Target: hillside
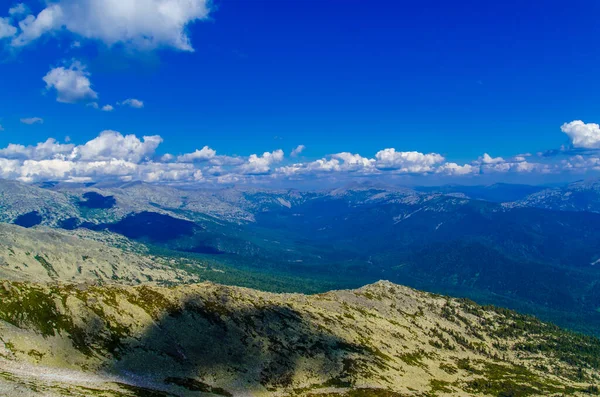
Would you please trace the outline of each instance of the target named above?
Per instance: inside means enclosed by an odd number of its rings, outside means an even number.
[[[99,395],[122,396],[276,395],[379,396],[507,396],[586,395],[598,393],[595,383],[600,379],[600,340],[562,332],[557,328],[505,310],[477,306],[472,302],[424,293],[387,282],[379,282],[354,291],[335,291],[317,295],[273,294],[207,283],[168,288],[155,286],[85,286],[72,284],[48,285],[4,281],[0,288],[0,355],[0,390],[13,395],[54,396],[64,395],[79,396]]]
[[[192,282],[199,280],[182,266],[178,269],[170,259],[146,255],[146,248],[118,235],[110,233],[100,233],[84,230],[69,232],[45,227],[26,229],[18,226],[0,223],[0,279],[41,282],[64,281],[74,281],[78,282],[139,284],[143,282],[172,283]],[[193,265],[189,263],[188,270],[194,270]]]
[[[511,205],[526,207],[535,207],[563,211],[577,211],[600,212],[600,180],[595,179],[580,181],[574,182],[562,187],[546,189],[527,196]]]

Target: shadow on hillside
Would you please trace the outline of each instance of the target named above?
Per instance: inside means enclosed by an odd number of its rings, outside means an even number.
[[[169,307],[158,316],[140,340],[121,344],[117,350],[119,358],[112,364],[110,371],[134,380],[137,386],[147,385],[150,380],[155,384],[176,385],[193,392],[206,392],[223,395],[231,395],[234,391],[282,388],[290,387],[294,378],[299,372],[310,378],[310,383],[342,387],[351,387],[352,370],[364,360],[379,361],[363,347],[351,344],[335,336],[291,308],[258,302],[248,303],[242,305],[232,304],[225,290],[221,295],[202,295],[186,300],[182,305]],[[161,304],[159,296],[149,296],[146,304]]]

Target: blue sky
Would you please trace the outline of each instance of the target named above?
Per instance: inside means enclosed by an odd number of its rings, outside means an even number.
[[[215,1],[209,5],[202,0],[187,2],[168,0],[169,10],[159,9],[157,0],[89,0],[89,11],[72,0],[53,1],[0,2],[5,34],[0,23],[1,70],[0,91],[0,147],[35,145],[51,137],[61,142],[68,136],[74,145],[84,145],[107,129],[124,135],[161,136],[162,142],[137,162],[156,161],[167,152],[175,158],[206,146],[229,159],[225,162],[203,157],[194,161],[195,168],[205,172],[208,166],[222,168],[215,175],[272,177],[277,168],[289,167],[278,173],[286,178],[334,170],[365,174],[447,175],[435,170],[447,163],[472,166],[460,176],[485,174],[482,163],[505,169],[497,179],[507,178],[505,171],[527,172],[527,180],[542,180],[549,173],[568,179],[595,174],[600,143],[598,94],[600,81],[596,76],[600,58],[599,3],[593,1],[543,2],[504,1],[408,2],[350,0],[346,1]],[[59,93],[62,76],[50,74],[51,70],[75,71],[92,85],[86,90]],[[66,161],[80,160],[65,147],[50,157],[5,151],[7,160],[36,160],[56,160],[57,153]],[[24,176],[21,170],[3,176],[31,180],[72,178],[72,173],[57,175],[37,169]],[[269,165],[245,174],[238,169],[255,154]],[[439,154],[444,160],[397,156],[414,151],[424,155]],[[517,155],[530,153],[526,163],[550,166],[515,166]],[[583,119],[583,127],[571,126],[571,135],[561,130],[562,124]],[[388,148],[396,149],[390,161],[377,158],[377,153]],[[132,160],[105,153],[92,161]],[[557,159],[534,154],[563,147]],[[122,103],[129,98],[144,102],[139,109]],[[306,147],[298,156],[290,157],[290,152],[300,144]],[[26,118],[41,118],[44,123],[23,124]],[[269,160],[262,155],[280,150],[284,153]],[[575,174],[560,163],[579,164]],[[592,140],[573,142],[582,135],[592,135]],[[98,178],[82,172],[77,170],[79,178]],[[501,161],[485,162],[484,153]],[[359,157],[334,156],[346,152]],[[101,111],[106,104],[114,110]]]

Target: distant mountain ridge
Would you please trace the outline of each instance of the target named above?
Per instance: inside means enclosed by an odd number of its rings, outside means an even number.
[[[534,207],[564,211],[600,212],[600,180],[596,179],[592,180],[575,182],[561,188],[556,188],[546,189],[526,197],[515,204],[522,207]]]

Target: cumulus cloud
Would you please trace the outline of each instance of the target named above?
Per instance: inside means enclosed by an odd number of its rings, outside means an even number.
[[[21,118],[20,121],[22,123],[30,125],[35,124],[43,124],[44,120],[42,118],[38,117],[33,117],[29,118]]]
[[[114,110],[114,107],[112,105],[108,104],[106,105],[104,105],[101,109],[102,111],[109,112]]]
[[[440,173],[448,175],[465,175],[474,174],[478,172],[479,168],[475,166],[468,164],[460,165],[454,162],[450,162],[442,165],[436,169],[436,173]]]
[[[160,136],[145,136],[140,139],[134,135],[124,135],[115,131],[103,131],[99,136],[82,145],[62,144],[51,138],[35,145],[26,146],[12,143],[0,150],[0,177],[15,179],[27,182],[50,180],[76,181],[91,180],[99,180],[107,178],[127,178],[153,181],[160,176],[165,180],[187,179],[199,181],[203,175],[191,165],[181,164],[154,163],[151,159],[162,140]]]
[[[153,155],[157,147],[161,144],[163,140],[159,135],[149,136],[144,136],[141,140],[134,135],[123,135],[117,131],[107,130],[102,132],[99,136],[89,141],[85,144],[74,149],[74,157],[84,160],[105,160],[118,159],[133,162],[138,162]]]
[[[504,158],[500,157],[492,158],[488,153],[484,153],[483,156],[478,157],[478,162],[482,164],[498,164],[505,163],[505,162]]]
[[[51,69],[42,79],[46,84],[46,89],[56,91],[58,102],[67,103],[74,103],[86,101],[92,101],[98,97],[97,93],[91,88],[91,83],[89,79],[90,74],[80,62],[73,62],[70,67],[66,68],[62,66]]]
[[[9,144],[6,148],[0,149],[0,157],[8,159],[29,159],[36,160],[49,159],[59,157],[64,158],[71,154],[75,146],[71,144],[60,144],[53,138],[49,138],[45,142],[41,142],[36,145],[28,146],[17,144]]]
[[[403,151],[387,148],[367,157],[357,153],[345,152],[335,153],[313,161],[286,162],[283,150],[245,156],[217,155],[216,151],[208,146],[177,156],[170,154],[157,155],[157,150],[163,139],[158,135],[144,136],[124,135],[116,131],[106,130],[84,144],[61,143],[52,138],[34,145],[10,144],[0,150],[0,177],[32,182],[48,180],[73,181],[96,181],[106,179],[116,179],[124,181],[138,180],[159,183],[263,183],[276,180],[306,180],[317,178],[343,182],[345,178],[406,174],[412,177],[433,175],[450,178],[478,178],[482,175],[510,173],[526,174],[571,173],[585,174],[591,171],[600,171],[600,157],[597,151],[560,151],[554,156],[541,156],[533,157],[527,154],[508,157],[493,157],[486,153],[468,164],[449,162],[440,154]]]
[[[292,156],[290,157],[296,157],[302,153],[305,149],[305,145],[299,145],[294,149],[293,149],[290,155]]]
[[[216,151],[205,145],[201,150],[196,149],[194,152],[185,154],[177,157],[177,161],[186,163],[190,162],[205,161],[213,159],[216,155]]]
[[[144,102],[140,100],[132,98],[128,99],[127,99],[119,103],[119,105],[132,107],[133,108],[143,108],[144,106]]]
[[[359,171],[372,170],[375,164],[375,160],[366,158],[358,154],[354,154],[347,152],[341,152],[331,156],[333,160],[342,160],[342,164],[340,165],[340,169],[347,171]]]
[[[376,159],[376,168],[383,170],[395,170],[406,173],[420,173],[432,171],[434,165],[441,163],[445,160],[442,155],[435,153],[424,154],[416,151],[402,152],[398,152],[393,148],[389,148],[378,152],[375,157]]]
[[[270,166],[275,163],[281,162],[284,156],[284,152],[280,149],[272,152],[264,152],[262,156],[260,156],[253,154],[248,158],[247,162],[239,167],[239,171],[243,174],[250,175],[262,175],[270,173]]]
[[[336,172],[340,172],[342,169],[342,162],[338,159],[319,159],[308,163],[298,163],[277,168],[276,172],[282,175],[290,177],[300,175],[315,174]]]
[[[209,0],[59,0],[49,4],[37,15],[28,15],[18,23],[19,33],[12,41],[13,46],[24,46],[47,34],[69,32],[83,39],[96,40],[108,46],[119,44],[140,50],[146,50],[161,47],[168,47],[184,51],[194,51],[187,30],[189,25],[198,20],[206,19],[209,14]]]
[[[577,148],[598,149],[600,148],[600,125],[595,123],[585,123],[579,119],[568,123],[564,123],[561,127],[561,131],[565,133],[571,140],[573,147]]]

